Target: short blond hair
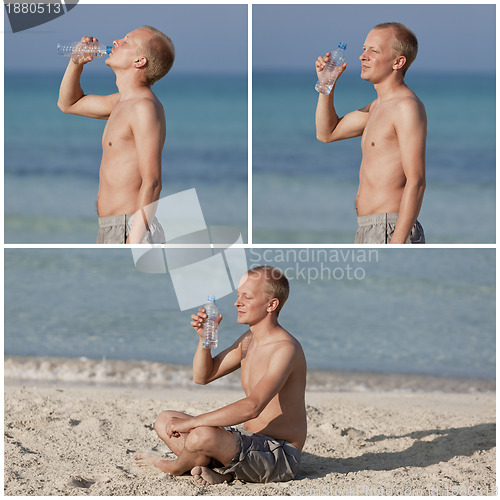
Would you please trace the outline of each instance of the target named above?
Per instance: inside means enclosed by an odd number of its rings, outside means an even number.
[[[264,265],[256,267],[250,269],[247,274],[251,276],[252,275],[263,274],[265,281],[264,288],[264,292],[269,300],[273,298],[277,298],[279,302],[276,311],[278,315],[289,295],[289,282],[284,273],[279,269],[269,265]]]
[[[415,59],[418,51],[418,41],[415,35],[408,27],[401,23],[395,22],[388,22],[386,23],[381,23],[374,27],[374,29],[393,29],[395,33],[394,40],[392,46],[392,57],[403,56],[407,59],[403,68],[404,75]]]
[[[148,84],[152,85],[166,75],[170,70],[174,62],[175,56],[175,48],[171,39],[166,35],[157,29],[146,25],[141,27],[154,35],[144,42],[142,47],[144,56],[147,60],[147,64],[145,68],[145,74]]]

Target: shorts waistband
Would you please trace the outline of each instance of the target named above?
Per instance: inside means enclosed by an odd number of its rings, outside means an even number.
[[[104,217],[99,217],[99,227],[123,226],[129,221],[133,214],[125,214],[123,215],[116,215]]]
[[[376,214],[372,214],[364,216],[357,216],[358,226],[363,226],[392,223],[394,224],[397,223],[397,218],[398,220],[399,213],[380,213]]]

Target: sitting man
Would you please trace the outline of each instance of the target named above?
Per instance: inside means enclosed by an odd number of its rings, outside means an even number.
[[[193,378],[196,383],[204,385],[228,374],[241,367],[241,381],[246,397],[219,409],[195,417],[176,411],[166,411],[160,414],[155,423],[155,429],[160,437],[177,456],[176,460],[165,460],[151,453],[137,453],[135,457],[139,465],[152,464],[166,473],[180,475],[190,471],[198,483],[205,485],[238,479],[243,481],[264,483],[291,480],[297,475],[307,430],[305,404],[306,360],[300,343],[278,324],[278,315],[288,296],[290,283],[281,271],[271,266],[261,266],[249,270],[240,281],[236,303],[239,324],[248,324],[250,328],[229,347],[213,358],[210,350],[202,347],[203,322],[207,316],[203,308],[193,315],[191,324],[200,337],[193,364]]]

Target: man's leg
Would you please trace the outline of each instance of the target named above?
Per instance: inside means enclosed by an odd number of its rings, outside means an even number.
[[[188,433],[176,438],[169,438],[165,431],[166,422],[170,416],[186,416],[179,412],[168,411],[161,414],[155,423],[155,429],[160,437],[177,456],[177,460],[164,460],[153,454],[139,453],[134,456],[139,465],[154,465],[164,472],[175,475],[181,475],[188,471],[192,472],[198,482],[210,484],[223,481],[230,478],[216,473],[207,467],[213,457],[225,466],[232,460],[238,450],[237,440],[232,433],[221,428],[207,427],[201,427],[193,429]]]

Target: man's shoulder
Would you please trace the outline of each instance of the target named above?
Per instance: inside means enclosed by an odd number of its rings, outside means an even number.
[[[275,340],[275,353],[279,353],[282,354],[287,353],[290,355],[302,355],[303,351],[302,347],[299,341],[292,335],[288,332],[282,328],[283,332],[281,336]]]
[[[408,88],[406,92],[403,93],[395,99],[395,106],[400,110],[421,109],[425,109],[424,104],[412,90]]]
[[[421,100],[412,92],[397,99],[394,106],[394,121],[409,120],[425,123],[426,119],[426,112],[425,107]]]

